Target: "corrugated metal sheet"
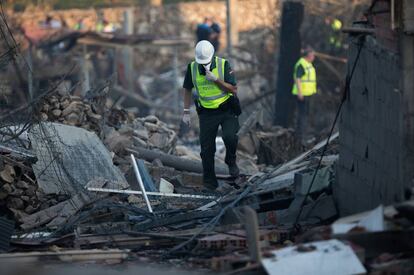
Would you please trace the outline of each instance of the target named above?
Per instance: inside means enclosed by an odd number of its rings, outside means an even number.
[[[12,235],[14,231],[14,221],[9,220],[3,217],[0,217],[0,252],[4,252],[8,251],[10,244],[10,240]]]
[[[403,10],[404,30],[405,32],[410,34],[414,34],[414,1],[410,0],[405,0],[404,3]]]

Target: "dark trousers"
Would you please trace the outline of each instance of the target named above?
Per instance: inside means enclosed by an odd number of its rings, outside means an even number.
[[[225,111],[223,112],[203,112],[199,114],[200,132],[200,141],[201,151],[200,155],[202,159],[203,171],[203,180],[205,184],[212,186],[217,186],[217,181],[215,171],[214,159],[216,150],[216,145],[215,141],[219,126],[222,128],[222,136],[226,149],[225,164],[230,165],[236,163],[236,153],[238,141],[237,131],[239,130],[239,126],[238,117],[234,115],[231,111]]]
[[[297,113],[296,132],[296,136],[301,140],[303,139],[305,134],[306,134],[306,129],[308,121],[309,109],[309,97],[304,97],[304,100],[302,101],[298,99],[297,100],[297,108],[298,112]]]

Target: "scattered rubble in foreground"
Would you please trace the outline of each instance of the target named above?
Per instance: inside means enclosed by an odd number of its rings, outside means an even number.
[[[277,166],[260,166],[262,171],[254,174],[245,174],[237,179],[230,178],[224,165],[217,161],[217,169],[221,185],[221,192],[208,192],[202,188],[201,165],[194,148],[180,141],[173,130],[153,116],[137,118],[115,109],[97,108],[92,102],[75,97],[57,95],[45,101],[41,110],[42,121],[31,126],[27,134],[1,145],[0,197],[2,209],[8,213],[8,218],[1,218],[0,226],[1,230],[0,249],[7,253],[0,254],[0,263],[24,263],[48,260],[54,262],[88,262],[114,264],[126,261],[137,263],[168,263],[183,269],[206,270],[279,274],[301,274],[299,269],[290,270],[292,261],[303,263],[317,261],[324,265],[325,274],[338,273],[337,266],[346,266],[341,274],[364,273],[376,274],[401,269],[412,270],[412,203],[378,208],[370,212],[338,220],[332,186],[335,181],[335,164],[338,158],[336,133],[329,141],[329,147],[321,162],[321,167],[317,169],[320,154],[327,141],[317,144],[310,150]],[[288,130],[279,129],[274,133],[259,132],[256,136],[271,138],[290,134]],[[254,160],[258,157],[242,150]],[[45,105],[54,106],[46,112]],[[136,171],[131,162],[136,159]],[[57,114],[50,120],[49,114]]]

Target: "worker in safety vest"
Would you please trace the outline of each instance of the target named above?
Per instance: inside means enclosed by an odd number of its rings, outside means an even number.
[[[214,55],[214,47],[208,40],[203,40],[198,42],[195,48],[195,60],[188,65],[183,86],[184,90],[184,100],[183,123],[190,126],[190,105],[193,97],[199,118],[201,155],[203,168],[203,178],[204,186],[209,189],[215,189],[219,186],[216,178],[214,160],[216,148],[215,140],[220,126],[222,130],[222,136],[226,149],[226,153],[225,162],[228,166],[230,175],[236,177],[239,175],[239,169],[236,163],[236,153],[238,142],[237,132],[239,128],[238,116],[241,112],[240,104],[237,98],[237,88],[234,73],[228,61]]]
[[[330,49],[331,53],[335,53],[343,48],[341,33],[342,27],[342,21],[337,18],[327,17],[325,20],[325,24],[329,26],[330,29],[329,34],[329,41]]]
[[[294,77],[294,85],[291,93],[297,97],[297,102],[298,110],[297,115],[296,134],[299,140],[303,141],[304,133],[307,122],[307,120],[309,109],[309,97],[317,93],[316,71],[312,63],[314,61],[315,55],[314,51],[310,47],[304,51],[303,56],[295,65],[293,79]]]

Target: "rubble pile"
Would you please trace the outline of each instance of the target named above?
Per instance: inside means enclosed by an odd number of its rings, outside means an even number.
[[[102,99],[84,100],[81,97],[58,93],[45,99],[41,105],[39,115],[40,121],[57,122],[62,124],[74,126],[95,132],[99,136],[104,136],[104,142],[110,151],[121,155],[126,153],[125,148],[141,147],[151,149],[157,149],[163,152],[170,154],[174,153],[177,140],[177,136],[174,130],[170,128],[167,124],[161,121],[155,116],[149,116],[142,118],[136,118],[131,114],[116,108],[106,108],[106,98]]]
[[[151,149],[157,149],[163,152],[170,154],[174,153],[177,140],[177,136],[175,132],[164,123],[154,116],[150,116],[142,118],[136,118],[130,123],[124,124],[117,130],[114,128],[111,129],[105,139],[105,143],[112,152],[119,153],[126,152],[127,148],[139,147]]]
[[[286,173],[292,173],[290,168],[279,168],[273,173],[259,174],[248,180],[242,177],[235,185],[231,180],[223,183],[228,186],[227,193],[221,196],[206,194],[197,195],[191,187],[182,185],[179,178],[169,184],[178,193],[162,194],[155,197],[151,196],[149,202],[152,206],[154,213],[145,212],[146,204],[140,192],[132,189],[118,176],[110,180],[111,174],[107,174],[106,180],[95,179],[104,172],[115,168],[101,168],[93,158],[87,163],[81,163],[91,152],[101,152],[96,157],[105,163],[106,154],[96,145],[92,145],[99,140],[92,134],[73,126],[67,126],[49,122],[34,127],[29,133],[36,159],[33,163],[27,162],[27,174],[22,174],[22,169],[5,164],[0,176],[3,189],[10,191],[6,199],[7,205],[15,214],[15,219],[21,227],[19,232],[32,232],[45,226],[55,234],[61,235],[76,230],[79,234],[70,242],[86,247],[100,247],[106,237],[99,235],[111,233],[125,236],[126,232],[147,232],[156,236],[175,235],[184,230],[192,229],[183,236],[192,235],[195,229],[201,227],[211,219],[216,220],[214,226],[218,226],[223,214],[221,209],[230,209],[236,205],[253,207],[261,216],[263,211],[265,216],[276,209],[267,207],[271,202],[262,199],[264,193],[272,193],[279,192],[279,198],[295,204],[295,194],[292,190],[299,192],[298,186],[305,185],[304,181],[296,181],[293,176],[286,177]],[[135,134],[143,137],[144,133],[148,134],[147,140],[151,141],[151,136],[157,128],[153,125],[163,126],[162,122],[153,117],[133,120]],[[311,157],[316,153],[312,153],[296,161],[297,171],[305,170],[310,164],[306,161],[300,165],[298,163]],[[28,203],[14,200],[17,194],[21,197],[28,192],[35,192],[26,200],[35,205],[30,208]],[[316,191],[326,190],[330,182],[327,175],[320,178],[322,182]],[[280,207],[279,211],[285,211],[290,218],[294,207],[287,203]],[[143,169],[139,171],[146,186],[154,184]],[[33,196],[55,199],[46,203],[38,202]],[[53,144],[51,150],[43,147],[39,140]],[[320,209],[309,202],[308,213]],[[208,246],[212,245],[205,234],[206,239],[201,240],[203,244]],[[331,218],[337,212],[330,212],[323,219]],[[66,151],[67,147],[76,152],[76,156]],[[16,243],[25,243],[24,239],[15,239]],[[125,246],[115,241],[114,245],[121,248]],[[280,186],[279,176],[282,176],[284,184]],[[325,163],[330,168],[334,159]],[[292,222],[291,219],[281,220],[287,223]],[[159,184],[155,190],[163,190]],[[90,188],[99,188],[95,191],[88,191]],[[231,217],[228,223],[235,224]],[[324,198],[316,200],[318,205]],[[18,155],[23,155],[22,151],[17,151]],[[331,175],[331,170],[326,170],[328,175]],[[260,225],[265,225],[266,221],[261,221]],[[46,160],[54,159],[51,164]],[[176,244],[178,239],[169,243]],[[290,191],[281,191],[284,187]],[[236,222],[236,229],[241,220]],[[79,178],[77,171],[83,176]],[[89,237],[92,235],[96,243]],[[88,147],[89,151],[81,149]],[[127,248],[131,244],[126,242]],[[35,169],[34,173],[30,165]],[[24,177],[29,179],[23,181]],[[67,134],[72,133],[73,137]]]
[[[152,169],[159,168],[158,173],[168,174],[171,166],[180,165],[176,156],[159,151],[162,157],[173,157],[172,163],[165,160],[166,167],[154,161],[145,170],[145,162],[138,160],[138,170],[149,200],[143,195],[134,175],[126,182],[121,175],[109,180],[111,174],[98,178],[116,167],[107,166],[110,152],[99,148],[104,146],[97,136],[77,127],[47,122],[33,128],[29,133],[33,148],[31,154],[5,146],[2,155],[4,160],[0,174],[2,203],[13,213],[17,226],[10,244],[12,251],[40,250],[22,254],[22,260],[37,252],[40,259],[61,253],[81,253],[83,257],[73,257],[70,261],[97,261],[97,255],[109,249],[117,249],[132,259],[145,259],[155,262],[163,262],[167,259],[172,263],[183,268],[206,268],[221,272],[246,268],[255,272],[266,271],[270,274],[284,264],[283,251],[292,250],[292,259],[304,250],[321,258],[331,255],[330,261],[343,260],[335,254],[342,252],[349,255],[346,266],[360,271],[392,269],[397,263],[404,262],[407,250],[401,249],[392,255],[386,256],[366,243],[365,238],[390,239],[386,230],[402,230],[405,234],[411,215],[409,205],[377,210],[365,215],[342,219],[329,226],[338,216],[332,191],[332,185],[335,181],[334,167],[338,158],[336,141],[339,135],[334,135],[319,168],[319,157],[327,141],[322,141],[309,150],[275,168],[269,168],[250,177],[241,177],[237,180],[218,176],[226,191],[222,193],[203,193],[190,184],[196,184],[196,179],[187,176],[185,185],[182,178],[172,177],[170,182],[163,176],[156,178]],[[132,138],[139,136],[150,144],[153,133],[169,132],[168,127],[153,116],[134,120],[115,131],[125,135],[127,126]],[[50,136],[51,131],[55,135],[50,143],[54,145],[52,152],[45,151],[38,141]],[[41,163],[53,157],[55,152],[61,158],[48,165],[54,169],[43,168]],[[381,219],[382,213],[396,224],[390,226]],[[136,155],[143,156],[152,150],[142,148]],[[0,262],[13,254],[0,254]],[[68,174],[72,180],[63,179],[61,174]],[[108,260],[115,256],[106,255],[100,260]],[[46,251],[51,247],[59,247],[58,251]],[[75,151],[78,159],[66,151]],[[250,266],[251,260],[262,264]],[[76,171],[85,176],[77,179]],[[52,186],[57,183],[64,192]],[[276,255],[280,261],[272,261]],[[321,255],[321,251],[332,251]],[[61,170],[57,173],[51,173],[57,169]],[[155,184],[159,179],[163,184]]]
[[[241,137],[239,147],[241,150],[251,155],[256,155],[258,159],[256,163],[276,166],[283,163],[297,155],[304,149],[296,137],[293,129],[287,129],[279,126],[275,126],[265,130],[253,129]]]
[[[6,207],[14,216],[17,221],[26,216],[41,210],[46,209],[55,205],[62,201],[66,200],[69,197],[65,195],[48,195],[43,192],[36,183],[35,176],[28,162],[13,162],[4,161],[5,158],[11,157],[3,154],[2,154],[2,158],[1,165],[2,169],[0,173],[0,204],[2,208]]]
[[[94,105],[87,102],[80,97],[69,95],[61,95],[57,93],[45,99],[40,109],[39,117],[41,121],[59,122],[60,123],[79,127],[99,133],[102,126],[103,116],[94,107]]]
[[[278,165],[285,162],[290,159],[299,154],[303,149],[300,143],[297,138],[293,129],[288,129],[280,127],[273,127],[265,132],[263,131],[256,131],[255,134],[256,138],[259,140],[258,157],[258,163],[263,163],[269,165]]]

